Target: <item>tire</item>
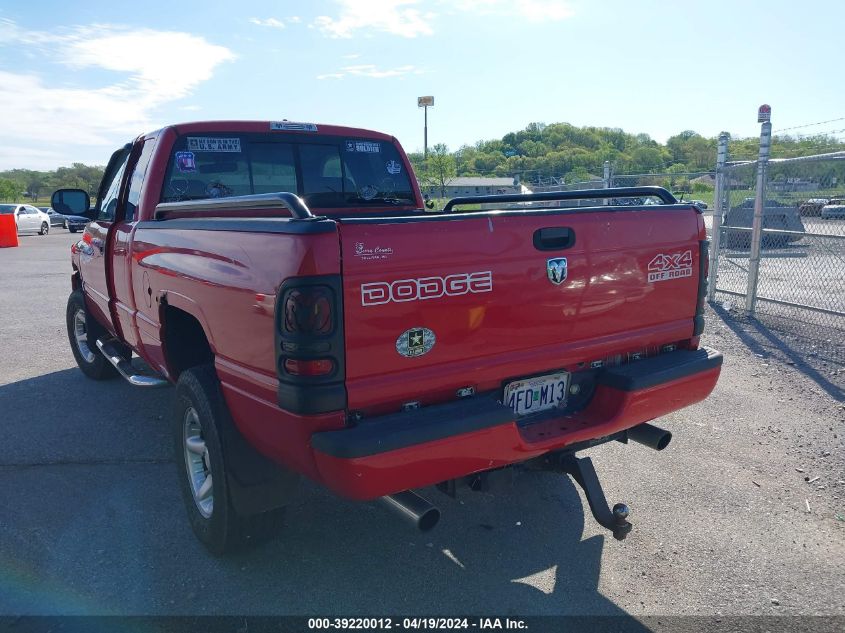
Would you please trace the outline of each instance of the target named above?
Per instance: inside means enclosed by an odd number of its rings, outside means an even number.
[[[39,235],[46,236],[49,232],[49,223],[45,222],[43,222],[41,226],[41,228],[39,232]]]
[[[219,381],[213,365],[201,365],[182,372],[177,383],[173,427],[173,436],[178,478],[189,521],[194,533],[210,552],[216,555],[223,555],[272,538],[282,526],[285,508],[281,508],[250,516],[239,515],[234,508],[228,483],[227,447],[233,445],[237,433],[220,390]]]
[[[71,293],[68,302],[66,312],[66,322],[70,346],[75,359],[79,367],[86,376],[95,380],[101,380],[117,376],[118,372],[102,354],[96,346],[96,338],[103,334],[104,330],[88,313],[81,290],[76,290]]]
[[[72,228],[69,228],[70,233],[76,233],[78,229],[70,227]]]

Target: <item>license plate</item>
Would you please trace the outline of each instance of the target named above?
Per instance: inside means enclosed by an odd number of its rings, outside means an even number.
[[[506,384],[504,391],[503,403],[512,409],[517,416],[522,416],[546,410],[564,407],[568,390],[569,372],[560,373],[519,380]]]

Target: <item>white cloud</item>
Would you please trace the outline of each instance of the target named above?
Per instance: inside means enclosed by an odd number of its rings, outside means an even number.
[[[519,17],[534,21],[559,21],[571,17],[574,12],[571,0],[451,0],[450,4],[457,10],[481,16]]]
[[[343,67],[339,72],[318,75],[316,79],[341,79],[347,76],[355,76],[379,79],[403,76],[409,74],[423,74],[424,71],[412,65],[406,65],[389,69],[381,69],[373,64],[360,64]]]
[[[65,67],[60,84],[34,73],[0,70],[0,165],[0,169],[11,167],[53,168],[58,164],[81,160],[79,152],[86,152],[108,158],[101,146],[111,146],[154,128],[153,113],[159,106],[189,96],[198,85],[210,79],[219,64],[234,59],[232,52],[189,33],[138,29],[109,25],[94,25],[75,28],[59,34],[25,31],[6,19],[0,22],[0,45],[24,45],[31,56]],[[92,87],[74,72],[90,68],[112,71],[116,76],[113,81]],[[23,154],[14,150],[15,146],[29,147],[30,151]],[[54,161],[57,147],[63,157]]]
[[[434,13],[422,11],[415,6],[422,4],[421,0],[335,0],[340,8],[338,17],[320,16],[315,19],[314,25],[326,35],[335,38],[349,38],[357,31],[362,29],[379,31],[410,38],[432,34],[431,22],[435,16]]]
[[[249,19],[249,22],[256,25],[261,26],[276,28],[280,29],[285,28],[285,25],[282,21],[272,17],[263,20],[258,18],[253,17]]]
[[[319,29],[324,35],[334,38],[350,38],[358,31],[378,31],[409,38],[432,35],[434,23],[439,14],[431,11],[423,11],[423,0],[334,0],[338,7],[338,13],[335,17],[325,15],[317,17],[311,26]],[[572,0],[441,0],[436,4],[449,14],[462,13],[474,16],[488,16],[526,19],[530,21],[559,21],[573,16]]]

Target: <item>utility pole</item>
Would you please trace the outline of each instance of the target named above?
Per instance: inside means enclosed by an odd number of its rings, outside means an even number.
[[[418,107],[422,107],[424,110],[424,158],[427,159],[428,148],[427,139],[427,111],[428,107],[433,107],[434,103],[434,96],[423,96],[418,98]]]

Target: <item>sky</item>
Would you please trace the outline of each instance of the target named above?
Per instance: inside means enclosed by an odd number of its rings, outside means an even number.
[[[769,102],[775,131],[800,126],[792,134],[828,132],[845,138],[845,88],[842,40],[845,4],[838,0],[770,1],[728,0],[348,0],[204,2],[146,0],[140,3],[29,0],[0,3],[0,168],[51,169],[76,162],[104,164],[113,150],[141,133],[183,121],[221,119],[291,120],[376,129],[396,136],[408,152],[423,150],[423,111],[417,107],[417,96],[434,95],[435,105],[428,110],[428,143],[446,143],[451,150],[522,129],[531,122],[616,127],[661,141],[688,128],[710,137],[724,130],[738,136],[758,136],[757,106]]]

